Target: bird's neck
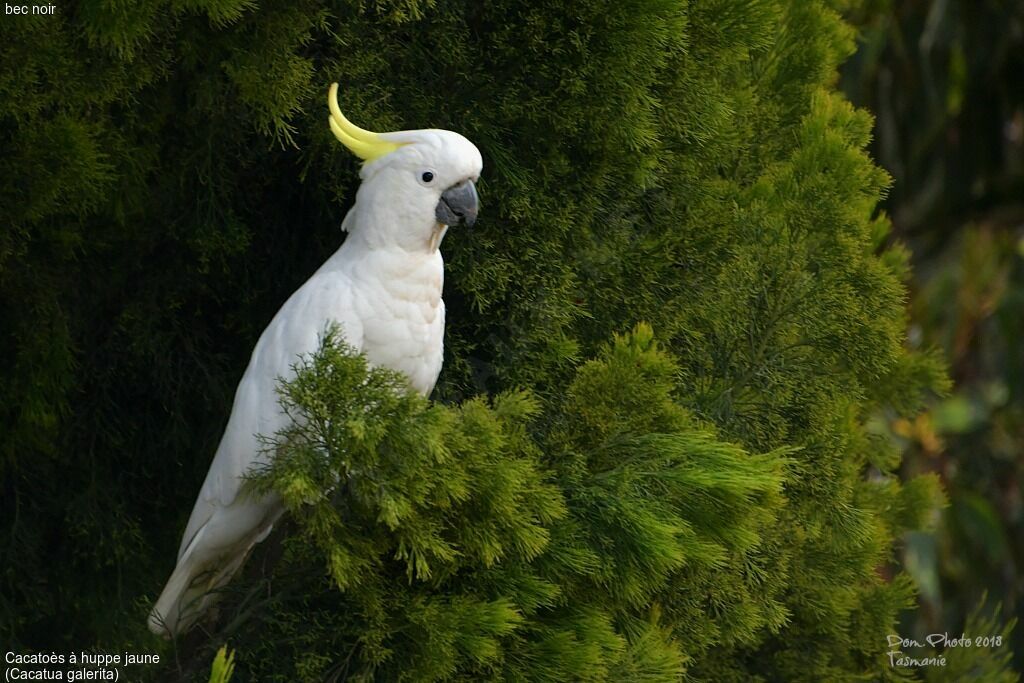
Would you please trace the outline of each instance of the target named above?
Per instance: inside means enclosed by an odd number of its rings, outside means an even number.
[[[353,281],[380,287],[385,291],[404,290],[410,286],[420,292],[419,296],[435,302],[441,298],[445,264],[438,248],[407,249],[401,246],[377,240],[367,240],[359,231],[352,231],[338,250],[324,265],[324,269],[337,269],[345,271]]]
[[[350,234],[349,239],[368,249],[398,250],[421,255],[437,252],[447,227],[437,223],[433,216],[433,211],[405,204],[375,195],[363,196],[361,192],[342,226]]]
[[[397,239],[390,235],[374,231],[362,229],[351,229],[342,247],[348,248],[354,254],[387,253],[390,257],[400,259],[420,260],[438,255],[441,243],[448,227],[435,223],[431,229],[414,236],[409,236],[405,239]]]

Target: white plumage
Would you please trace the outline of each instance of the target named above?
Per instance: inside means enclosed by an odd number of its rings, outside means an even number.
[[[341,226],[349,234],[339,250],[287,300],[260,337],[238,387],[228,423],[183,535],[176,566],[149,618],[150,630],[167,636],[187,630],[208,606],[212,591],[230,579],[254,544],[264,539],[283,510],[276,496],[256,500],[239,494],[245,474],[266,457],[256,435],[271,436],[287,425],[275,391],[280,378],[290,378],[298,356],[314,352],[327,325],[336,321],[348,343],[365,354],[369,362],[407,374],[412,388],[426,395],[432,390],[442,366],[445,310],[442,298],[443,260],[438,247],[448,225],[464,220],[471,224],[476,214],[475,182],[482,168],[480,153],[467,139],[451,131],[425,130],[375,134],[351,125],[332,103],[332,128],[339,139],[365,160],[356,201]]]

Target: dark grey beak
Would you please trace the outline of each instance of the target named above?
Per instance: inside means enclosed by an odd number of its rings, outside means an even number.
[[[453,226],[463,222],[468,226],[472,226],[475,222],[478,210],[478,196],[473,181],[466,180],[445,190],[436,206],[435,215],[438,222],[448,226]]]

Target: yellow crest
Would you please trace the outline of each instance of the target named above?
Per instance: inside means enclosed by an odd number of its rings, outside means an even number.
[[[341,112],[337,99],[338,83],[334,82],[330,87],[328,98],[328,106],[330,111],[329,124],[336,138],[357,156],[365,161],[371,161],[387,154],[397,149],[400,144],[383,140],[379,134],[374,132],[365,130],[351,123]]]

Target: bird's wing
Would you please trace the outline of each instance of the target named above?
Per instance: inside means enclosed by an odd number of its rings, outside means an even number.
[[[291,379],[300,356],[314,353],[318,348],[325,330],[330,323],[337,322],[348,344],[361,350],[363,342],[363,324],[352,303],[353,293],[350,281],[336,272],[318,272],[289,298],[260,337],[237,389],[228,423],[191,515],[179,549],[179,560],[195,535],[218,509],[233,504],[244,482],[243,476],[256,465],[264,464],[268,456],[256,435],[271,437],[287,425],[288,417],[282,412],[276,391],[280,378]]]

